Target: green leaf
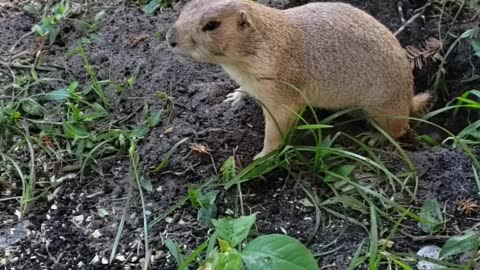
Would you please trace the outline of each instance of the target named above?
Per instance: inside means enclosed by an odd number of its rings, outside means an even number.
[[[89,133],[84,127],[78,125],[74,125],[69,123],[65,123],[63,126],[64,132],[69,138],[76,139],[88,138],[90,134]]]
[[[159,124],[161,119],[161,116],[163,112],[163,110],[161,110],[151,113],[147,120],[147,124],[150,128],[155,126]]]
[[[218,237],[226,241],[228,241],[231,247],[235,247],[247,238],[251,228],[254,224],[256,220],[256,213],[248,216],[243,216],[237,219],[233,219],[230,217],[219,219],[218,220],[214,219],[211,221],[215,228],[218,233]]]
[[[480,41],[476,40],[473,40],[471,43],[472,47],[474,51],[474,55],[480,58]]]
[[[433,147],[434,146],[436,146],[440,144],[434,139],[428,135],[426,134],[424,134],[418,137],[419,140],[424,142],[428,144]]]
[[[48,32],[49,45],[51,45],[55,42],[56,38],[60,32],[60,28],[58,27],[51,27],[49,31]]]
[[[355,166],[353,165],[344,165],[338,168],[333,171],[334,174],[329,174],[325,176],[324,181],[328,183],[331,182],[335,182],[340,180],[341,178],[340,179],[334,176],[334,175],[338,175],[342,177],[348,177],[352,173],[355,168]]]
[[[316,124],[309,124],[307,125],[300,125],[296,127],[296,129],[301,130],[311,130],[322,129],[330,128],[334,127],[330,125]]]
[[[449,239],[443,246],[440,252],[440,259],[443,259],[449,256],[457,255],[458,254],[462,254],[468,251],[474,250],[479,245],[479,241],[480,233],[473,231],[469,231],[459,236],[454,236]]]
[[[39,25],[35,24],[32,28],[32,32],[38,35],[39,36],[43,37],[45,34],[43,30]]]
[[[220,253],[218,263],[215,269],[228,270],[241,270],[242,268],[242,264],[241,255],[238,251],[234,249],[230,249],[229,251],[224,253]]]
[[[198,208],[202,208],[209,207],[215,204],[216,197],[218,193],[218,191],[212,191],[205,193],[204,193],[200,190],[196,188],[190,188],[189,191],[189,197],[191,202],[194,207]]]
[[[378,229],[377,218],[375,209],[373,205],[370,205],[370,220],[371,226],[370,233],[369,262],[369,269],[376,269],[376,262],[378,254]]]
[[[201,190],[197,189],[199,188],[191,187],[188,192],[189,198],[192,205],[196,208],[200,208],[200,205],[198,201],[198,197],[201,192]]]
[[[41,105],[34,100],[30,98],[25,98],[27,99],[22,100],[21,104],[22,106],[22,110],[26,113],[30,115],[37,116],[42,116],[46,111]]]
[[[71,103],[67,103],[69,107],[71,110],[71,114],[74,122],[80,122],[81,118],[81,113],[79,109],[77,108],[75,104]]]
[[[467,138],[470,136],[475,137],[479,137],[480,133],[480,120],[477,120],[463,129],[457,136],[460,138]]]
[[[15,110],[12,114],[12,116],[13,120],[17,120],[21,118],[21,116],[22,116],[20,112],[16,111]]]
[[[218,193],[218,191],[209,191],[211,192],[204,193],[200,193],[197,199],[201,207],[206,208],[204,207],[209,207],[213,205],[215,205],[215,201]]]
[[[197,215],[197,219],[201,226],[209,226],[211,219],[215,218],[217,214],[217,207],[215,203],[216,197],[218,193],[217,191],[212,191],[204,193],[200,190],[196,188],[190,188],[188,193],[190,201],[195,208],[199,208]]]
[[[318,266],[316,261],[310,251],[302,244],[297,240],[289,236],[277,234],[272,234],[258,237],[249,243],[242,252],[242,259],[248,270],[256,270],[260,269],[265,270],[317,270]]]
[[[220,169],[220,170],[222,174],[222,178],[225,183],[229,182],[235,177],[236,173],[236,169],[235,160],[234,156],[230,156],[224,163]]]
[[[165,241],[165,245],[169,251],[170,253],[175,259],[177,263],[177,265],[181,265],[184,261],[185,260],[184,256],[181,252],[176,244],[170,239],[166,239]]]
[[[78,82],[76,81],[72,81],[74,82],[71,82],[68,88],[68,89],[70,93],[74,93],[76,90],[78,86]]]
[[[207,227],[210,224],[211,220],[217,216],[217,212],[218,210],[216,205],[212,205],[212,206],[204,208],[200,208],[198,211],[197,216],[198,223],[203,227]]]
[[[207,248],[208,242],[209,241],[205,241],[187,257],[185,258],[183,263],[179,266],[178,270],[183,270],[188,269],[187,267],[194,261],[198,259],[199,255]]]
[[[151,0],[148,4],[143,7],[143,12],[148,15],[154,15],[155,11],[160,7],[160,0]]]
[[[153,190],[153,186],[150,179],[144,176],[142,176],[141,179],[141,186],[147,191],[152,192]]]
[[[50,92],[45,95],[46,99],[53,101],[63,101],[67,100],[70,96],[69,90],[64,88],[56,90]]]
[[[441,227],[443,223],[443,217],[440,205],[436,199],[427,199],[424,203],[420,211],[419,216],[427,221],[421,222],[419,225],[424,232],[432,234],[437,232]]]
[[[37,2],[33,2],[33,3],[25,5],[23,8],[23,10],[32,15],[37,16],[41,16],[42,4]]]
[[[149,127],[146,125],[142,125],[137,127],[130,133],[130,137],[135,138],[142,138],[146,136],[149,131]]]

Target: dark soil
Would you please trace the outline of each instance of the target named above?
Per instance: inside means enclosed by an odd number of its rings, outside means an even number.
[[[157,165],[172,146],[184,138],[189,138],[188,142],[180,147],[171,160],[165,174],[151,176],[154,191],[147,194],[146,199],[150,219],[163,213],[187,194],[188,186],[205,182],[234,152],[243,164],[248,164],[261,147],[263,139],[263,118],[259,106],[250,99],[235,107],[222,101],[236,86],[218,66],[193,63],[173,56],[163,40],[163,35],[179,14],[179,8],[166,9],[155,17],[146,16],[135,7],[124,10],[109,11],[98,33],[93,36],[72,27],[64,31],[58,42],[47,48],[46,63],[67,67],[67,69],[41,74],[46,77],[86,82],[87,76],[80,56],[66,57],[65,53],[79,45],[81,37],[88,37],[93,42],[84,47],[101,80],[123,81],[127,76],[136,75],[136,86],[126,93],[126,99],[119,101],[116,93],[111,95],[114,115],[121,118],[137,110],[146,103],[155,110],[166,105],[155,97],[155,91],[164,91],[174,98],[175,106],[172,115],[149,133],[139,146],[139,151],[142,167],[147,168]],[[106,164],[102,178],[91,172],[85,177],[66,180],[51,200],[43,199],[35,202],[24,218],[30,222],[29,234],[19,242],[5,250],[7,260],[5,269],[140,269],[143,255],[142,220],[140,199],[135,192],[116,260],[110,266],[101,262],[108,260],[132,177],[128,158],[119,158]],[[251,182],[242,186],[247,213],[258,212],[257,232],[261,234],[285,232],[305,242],[313,235],[310,247],[314,253],[321,253],[338,248],[335,252],[319,257],[320,265],[331,265],[330,269],[346,269],[355,251],[362,241],[368,239],[368,233],[358,226],[324,213],[322,217],[322,230],[314,232],[315,210],[300,203],[307,195],[283,172],[275,172],[264,179]],[[419,179],[417,207],[429,198],[437,198],[445,208],[448,219],[446,235],[452,235],[471,227],[479,218],[478,212],[467,218],[457,210],[458,202],[465,199],[479,200],[469,158],[459,150],[440,148],[419,150],[409,153],[418,171]],[[170,215],[150,230],[150,246],[153,250],[152,269],[176,269],[175,261],[164,246],[164,239],[169,238],[191,250],[204,242],[208,230],[198,225],[195,210],[187,204]],[[8,57],[8,50],[20,37],[29,32],[36,19],[21,12],[12,11],[0,20],[0,54]],[[459,80],[468,74],[467,59],[461,52],[454,54],[448,66],[447,96],[441,98],[437,106],[469,89],[479,86],[477,82],[463,83]],[[394,31],[402,25],[398,11],[396,0],[347,1],[366,10]],[[432,9],[428,7],[425,20],[417,20],[398,36],[403,45],[418,45],[427,39],[438,35]],[[231,211],[238,212],[236,191],[223,191],[219,196],[219,215],[224,216]],[[13,215],[18,206],[11,201],[0,201],[1,221],[4,228],[14,227],[19,220]],[[393,249],[406,252],[415,252],[422,246],[432,242],[414,241],[408,236],[397,236]],[[425,71],[416,71],[418,93],[429,89],[434,64]],[[214,167],[209,157],[190,151],[188,143],[202,143],[213,149]],[[405,19],[412,17],[414,10],[424,5],[426,1],[402,0]],[[31,36],[19,43],[16,52],[37,47],[37,43]],[[268,1],[269,5],[283,8],[298,5],[308,1],[286,1]],[[425,235],[413,222],[401,229],[411,235]],[[473,25],[468,19],[471,14],[464,14],[456,32]],[[458,130],[462,125],[452,117],[440,120]],[[321,183],[311,183],[321,198],[325,192]],[[45,86],[42,91],[54,89],[60,86],[52,83]],[[337,211],[347,214],[352,213],[339,207]],[[99,215],[104,209],[108,212],[107,216]],[[58,171],[50,171],[50,175],[58,175]],[[369,217],[358,217],[367,221]]]

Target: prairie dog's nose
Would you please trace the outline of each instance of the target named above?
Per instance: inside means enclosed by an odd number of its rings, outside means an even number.
[[[177,32],[175,28],[173,27],[171,27],[168,31],[166,35],[166,39],[169,45],[173,48],[177,46]]]

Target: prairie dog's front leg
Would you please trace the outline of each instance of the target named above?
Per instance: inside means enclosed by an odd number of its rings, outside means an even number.
[[[242,89],[240,86],[239,88],[235,89],[234,92],[227,94],[227,98],[222,102],[232,102],[232,104],[230,105],[234,106],[239,102],[244,99],[247,95]]]
[[[281,145],[283,138],[286,134],[288,130],[292,125],[295,121],[295,114],[301,107],[297,104],[284,105],[280,104],[270,104],[273,106],[268,106],[268,104],[264,104],[269,109],[263,108],[265,120],[265,126],[264,143],[262,151],[255,156],[254,160],[258,159],[266,155],[275,150]]]

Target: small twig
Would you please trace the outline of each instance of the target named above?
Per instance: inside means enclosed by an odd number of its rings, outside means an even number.
[[[430,235],[418,236],[412,235],[401,230],[400,232],[404,235],[411,238],[414,242],[434,241],[446,241],[451,238],[451,236],[443,235]]]
[[[121,124],[127,121],[137,114],[144,106],[142,105],[137,108],[131,113],[128,115],[121,118],[115,120],[111,122],[111,125]]]
[[[82,168],[83,164],[79,162],[80,163],[76,163],[69,165],[67,165],[61,168],[60,171],[61,173],[65,173],[74,172],[79,170]],[[98,158],[99,163],[110,161],[121,158],[123,157],[120,155],[111,155],[113,156],[109,156],[99,159]]]
[[[414,22],[416,19],[422,15],[423,15],[423,11],[419,13],[418,13],[413,16],[402,25],[394,34],[396,36],[404,30],[405,30],[407,26]]]
[[[37,65],[40,58],[40,56],[42,53],[43,48],[45,44],[46,38],[43,38],[41,43],[36,53],[35,54],[35,58],[32,66],[32,70],[33,70],[37,69]]]
[[[406,21],[404,17],[403,8],[403,3],[404,2],[400,1],[397,3],[397,7],[400,17],[400,21],[401,19],[402,24],[405,24]]]
[[[24,51],[18,53],[10,57],[9,56],[9,60],[10,62],[16,59],[29,53],[29,51],[28,50],[24,50]]]
[[[410,19],[403,23],[403,25],[393,34],[396,36],[403,31],[412,23],[419,17],[423,15],[427,7],[431,5],[431,3],[429,2],[422,7],[416,10],[416,14],[411,17]]]
[[[26,65],[15,63],[9,63],[2,61],[0,61],[0,66],[2,66],[7,68],[11,68],[28,69],[32,69],[33,66],[31,65]],[[46,67],[36,67],[37,70],[42,71],[47,71],[52,72],[56,70],[57,69],[54,69]]]
[[[152,249],[150,248],[145,254],[144,264],[143,265],[142,270],[148,270],[150,265],[150,258],[152,253]]]
[[[13,45],[9,51],[12,55],[14,51],[18,44],[24,39],[34,34],[33,32],[29,32],[25,34],[18,39]]]

